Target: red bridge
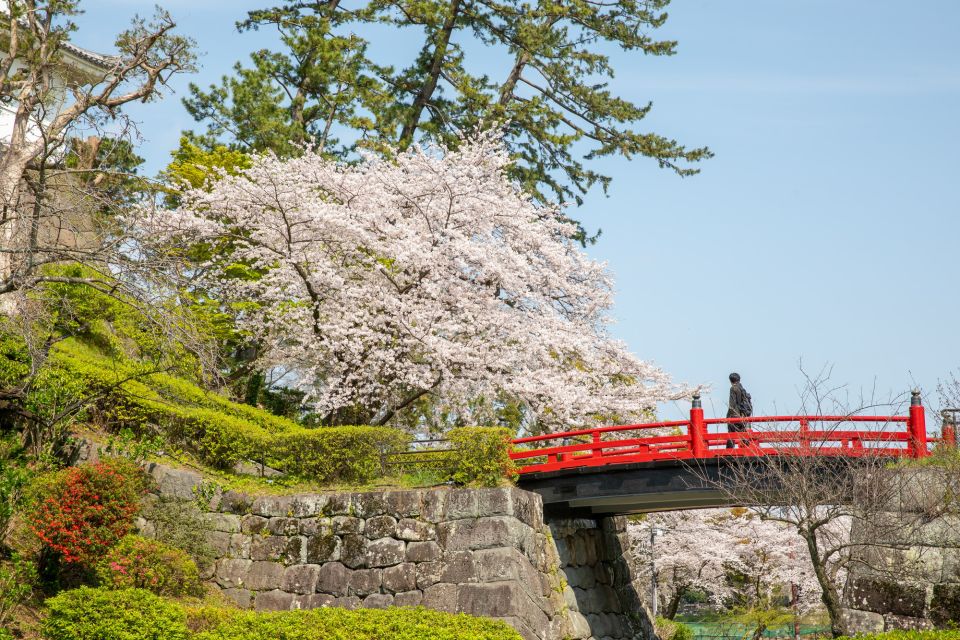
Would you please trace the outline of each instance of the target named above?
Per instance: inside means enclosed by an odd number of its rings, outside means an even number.
[[[719,505],[717,493],[709,490],[690,472],[691,463],[719,468],[730,462],[769,455],[844,457],[884,456],[921,458],[930,455],[931,446],[939,442],[955,445],[955,431],[947,422],[940,437],[929,437],[919,391],[914,391],[907,415],[823,415],[734,418],[705,418],[699,396],[695,395],[688,420],[601,427],[515,439],[511,457],[516,465],[521,485],[542,495],[545,505],[604,514]],[[726,432],[730,423],[745,423],[746,432]],[[710,433],[709,425],[717,425],[717,432]]]

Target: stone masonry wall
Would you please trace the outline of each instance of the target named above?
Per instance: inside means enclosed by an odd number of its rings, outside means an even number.
[[[204,501],[209,530],[207,536],[218,557],[205,577],[241,606],[261,610],[284,610],[327,606],[358,607],[417,606],[502,619],[515,628],[528,640],[595,639],[654,639],[653,631],[636,595],[623,556],[624,519],[543,521],[540,496],[516,488],[460,489],[444,488],[279,496],[253,496],[230,491],[212,491]],[[192,472],[154,464],[147,469],[157,479],[160,495],[194,501],[203,478]],[[141,532],[151,535],[152,523],[141,521]]]
[[[862,562],[854,565],[849,573],[844,594],[845,615],[851,631],[865,633],[903,629],[946,628],[960,622],[960,516],[943,510],[945,496],[956,495],[956,487],[950,488],[957,479],[946,479],[941,471],[929,469],[899,471],[902,488],[898,491],[897,504],[891,506],[890,511],[871,516],[887,521],[882,530],[890,530],[889,522],[899,519],[907,523],[894,540],[883,540],[864,523],[855,524],[852,533],[853,540],[868,540],[883,545],[865,547],[857,551]]]

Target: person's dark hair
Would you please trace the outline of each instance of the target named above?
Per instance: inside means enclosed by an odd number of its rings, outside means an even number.
[[[730,373],[729,375],[729,379],[731,383],[735,383],[740,382],[741,376],[737,373]]]

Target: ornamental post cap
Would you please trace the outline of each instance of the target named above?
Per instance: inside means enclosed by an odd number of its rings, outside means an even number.
[[[701,395],[699,391],[695,391],[692,396],[692,408],[702,408],[701,401]]]
[[[915,389],[911,391],[911,406],[919,406],[921,403],[921,393],[919,389]]]

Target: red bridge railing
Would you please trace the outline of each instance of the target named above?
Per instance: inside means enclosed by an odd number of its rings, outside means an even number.
[[[515,439],[512,457],[520,474],[640,462],[776,455],[858,456],[877,455],[920,458],[929,455],[931,443],[942,442],[955,445],[954,429],[945,427],[940,438],[927,438],[925,413],[916,390],[912,396],[908,414],[901,416],[855,415],[777,416],[741,418],[704,418],[699,395],[695,395],[688,420],[600,427]],[[726,425],[744,422],[746,431],[709,433],[709,425]],[[661,430],[656,434],[643,436],[651,430]],[[868,425],[873,427],[868,429],[855,428]]]

